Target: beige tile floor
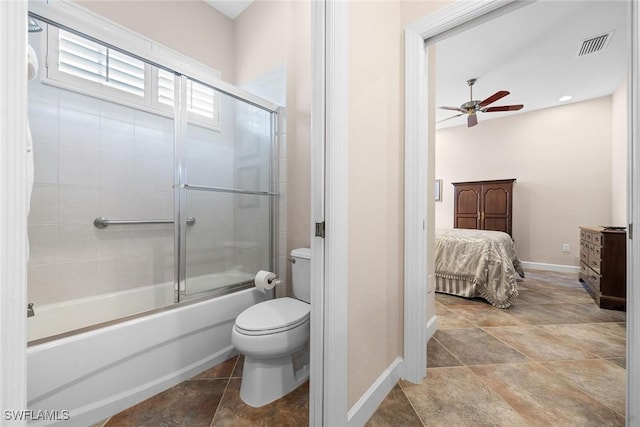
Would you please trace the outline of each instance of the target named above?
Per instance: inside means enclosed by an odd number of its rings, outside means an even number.
[[[401,381],[368,422],[369,426],[623,426],[625,410],[625,377],[626,316],[624,312],[599,309],[573,274],[529,271],[526,278],[519,282],[519,296],[513,306],[506,310],[497,309],[478,299],[470,300],[442,294],[435,295],[439,329],[428,344],[427,378],[419,385]]]
[[[529,271],[526,278],[519,282],[519,297],[510,309],[496,309],[480,299],[467,299],[441,294],[436,295],[439,330],[428,343],[427,379],[417,385],[402,381],[391,392],[368,422],[367,426],[624,426],[625,398],[625,338],[626,316],[624,312],[599,309],[573,274]],[[308,384],[304,385],[278,401],[258,409],[247,406],[238,398],[242,371],[242,357],[235,357],[96,425],[108,427],[131,426],[306,426],[308,422]]]

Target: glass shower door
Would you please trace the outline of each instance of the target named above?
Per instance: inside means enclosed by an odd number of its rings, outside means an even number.
[[[224,292],[243,285],[252,285],[255,274],[260,270],[274,270],[276,208],[275,133],[275,114],[186,78],[187,104],[194,106],[187,111],[186,135],[182,149],[183,183],[180,187],[181,222],[186,222],[187,218],[197,218],[194,227],[181,226],[184,233],[184,258],[181,262],[180,299],[214,291]]]

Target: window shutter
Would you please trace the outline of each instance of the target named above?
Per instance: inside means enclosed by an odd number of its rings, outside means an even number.
[[[197,115],[202,118],[217,122],[218,119],[217,96],[214,89],[188,79],[187,84],[187,112]],[[158,102],[162,104],[174,106],[174,75],[168,71],[160,69],[158,73]]]
[[[145,71],[143,62],[102,45],[72,34],[63,30],[59,30],[59,43],[58,68],[62,72],[106,85],[137,96],[144,97],[144,85]]]

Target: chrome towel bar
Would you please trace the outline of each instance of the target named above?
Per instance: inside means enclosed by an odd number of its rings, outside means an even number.
[[[173,224],[174,220],[153,219],[149,220],[112,220],[102,217],[98,217],[92,222],[96,228],[103,229],[110,225],[121,225],[144,224]],[[195,217],[188,217],[186,220],[186,224],[191,226],[196,223]]]

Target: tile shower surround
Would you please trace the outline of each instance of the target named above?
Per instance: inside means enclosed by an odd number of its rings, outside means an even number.
[[[417,385],[400,381],[380,405],[367,423],[366,427],[388,427],[551,426],[623,426],[625,407],[625,344],[626,316],[624,312],[599,309],[579,282],[575,274],[529,271],[525,279],[519,282],[520,295],[512,307],[506,310],[494,308],[481,299],[468,299],[437,293],[435,299],[440,328],[428,343],[427,378]],[[243,360],[240,355],[91,427],[134,427],[168,425],[195,427],[308,426],[308,385],[304,385],[283,398],[261,408],[250,408],[239,399]]]
[[[35,180],[29,222],[30,256],[28,275],[28,297],[36,306],[106,293],[173,280],[173,227],[166,225],[127,226],[98,230],[93,225],[93,219],[99,216],[115,219],[173,218],[173,120],[160,116],[36,82],[29,84],[29,119],[34,145]],[[267,203],[263,200],[239,213],[233,203],[213,203],[215,193],[196,194],[189,192],[189,214],[198,218],[198,232],[188,233],[189,275],[197,275],[225,268],[225,248],[219,243],[269,237],[264,233]],[[233,117],[234,105],[221,96],[221,132],[188,125],[186,162],[192,183],[233,187],[237,178],[238,153],[233,148],[234,136],[242,135],[240,127],[247,117]]]

